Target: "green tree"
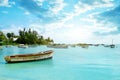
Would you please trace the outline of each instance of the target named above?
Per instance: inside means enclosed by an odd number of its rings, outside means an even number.
[[[17,41],[18,43],[27,44],[36,44],[38,39],[37,35],[39,34],[35,31],[31,31],[31,30],[30,28],[27,32],[24,27],[24,30],[20,30],[19,33],[19,37]]]
[[[13,32],[9,33],[6,34],[6,35],[8,39],[7,43],[8,41],[8,44],[12,44],[14,42],[13,39],[15,36]]]
[[[2,31],[0,31],[0,45],[4,44],[5,40],[6,42],[6,37]]]
[[[38,35],[37,31],[29,29],[30,30],[26,30],[24,27],[24,29],[19,31],[19,36],[16,42],[18,43],[25,44],[48,44],[54,40],[49,39],[51,38],[49,37],[46,39],[45,40],[43,36],[38,36]]]
[[[8,33],[6,34],[9,39],[12,37],[11,33]]]

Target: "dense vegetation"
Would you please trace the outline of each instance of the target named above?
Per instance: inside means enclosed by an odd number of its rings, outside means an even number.
[[[8,33],[5,35],[1,30],[0,33],[0,45],[5,44],[5,45],[14,44],[30,44],[28,45],[34,44],[38,44],[43,45],[53,43],[54,41],[48,37],[46,40],[42,35],[40,36],[37,31],[31,30],[32,29],[27,30],[24,28],[23,30],[19,30],[19,35],[15,35],[13,32],[9,33]]]
[[[4,43],[7,39],[3,32],[1,30],[0,32],[0,45],[4,44],[3,41]]]

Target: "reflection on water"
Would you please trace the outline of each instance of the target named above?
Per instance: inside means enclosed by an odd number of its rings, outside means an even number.
[[[36,61],[28,62],[14,63],[8,63],[10,64],[7,63],[3,66],[8,69],[10,68],[11,69],[17,69],[28,68],[26,69],[31,68],[36,68],[45,67],[49,67],[49,68],[53,66],[53,62],[52,59],[47,59],[49,60],[42,60]]]

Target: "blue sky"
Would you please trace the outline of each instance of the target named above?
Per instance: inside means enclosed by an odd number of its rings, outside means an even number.
[[[39,32],[39,34],[43,35],[46,37],[50,36],[49,37],[53,38],[55,42],[64,43],[111,43],[113,38],[115,43],[119,44],[120,42],[120,23],[119,25],[120,17],[120,0],[0,0],[0,30],[4,32],[5,33],[9,32],[13,32],[16,34],[18,34],[19,29],[21,29],[26,28],[26,29],[30,28]]]

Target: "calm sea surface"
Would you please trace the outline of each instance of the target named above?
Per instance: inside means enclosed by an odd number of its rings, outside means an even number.
[[[76,48],[70,47],[67,49],[57,49],[47,48],[46,46],[42,46],[30,47],[25,49],[23,48],[18,48],[17,46],[7,47],[9,48],[3,47],[3,49],[0,49],[0,80],[120,80],[120,46],[118,45],[117,44],[117,48],[106,48],[102,46],[98,46],[98,47],[91,46],[87,49],[79,47],[74,47]],[[22,54],[40,52],[38,51],[52,50],[50,49],[54,50],[54,54],[52,59],[40,61],[32,62],[18,63],[10,64],[6,64],[6,62],[4,60],[4,56],[8,55],[17,54]]]

